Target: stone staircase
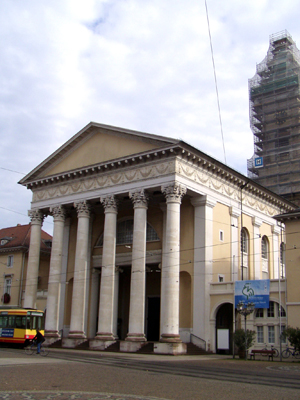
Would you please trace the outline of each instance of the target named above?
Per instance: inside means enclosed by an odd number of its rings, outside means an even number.
[[[192,343],[187,343],[187,351],[186,355],[200,355],[213,354],[210,352],[208,352],[197,346]],[[136,353],[141,354],[154,354],[154,342],[147,342],[146,344],[139,349]],[[116,342],[107,347],[104,351],[107,352],[120,352],[120,341],[116,341]],[[77,346],[74,350],[89,350],[89,340],[86,340],[86,341]],[[61,348],[62,346],[62,340],[58,340],[49,346],[49,347],[56,348]]]

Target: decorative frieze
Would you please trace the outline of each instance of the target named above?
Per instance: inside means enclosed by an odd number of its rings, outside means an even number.
[[[156,178],[160,178],[167,176],[177,175],[189,180],[194,184],[198,184],[209,189],[238,203],[241,201],[241,191],[238,183],[238,179],[228,173],[216,170],[208,170],[205,164],[197,165],[190,161],[182,159],[177,156],[167,161],[160,161],[155,164],[151,163],[145,166],[131,166],[121,171],[112,171],[89,177],[82,178],[77,180],[71,180],[67,183],[63,184],[54,184],[41,190],[33,190],[33,203],[43,201],[50,199],[66,197],[81,193],[86,193],[105,188]],[[243,205],[248,206],[272,217],[280,212],[279,206],[274,205],[268,201],[267,197],[263,198],[263,193],[253,188],[252,192],[248,191],[243,191]]]

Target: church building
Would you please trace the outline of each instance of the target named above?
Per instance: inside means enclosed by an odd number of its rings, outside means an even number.
[[[91,122],[21,180],[20,183],[32,191],[30,248],[23,307],[36,307],[37,282],[39,274],[40,236],[44,216],[52,214],[54,226],[48,284],[45,334],[49,343],[61,339],[64,347],[73,348],[88,340],[90,349],[103,350],[118,341],[122,352],[137,352],[148,342],[153,342],[153,352],[161,354],[182,354],[186,352],[186,343],[191,342],[209,351],[222,352],[222,346],[218,341],[218,331],[223,329],[229,332],[228,352],[232,352],[232,335],[237,320],[234,304],[234,283],[238,280],[270,279],[270,301],[284,305],[284,283],[278,288],[281,268],[280,253],[284,236],[274,216],[296,209],[293,204],[229,167],[180,140]],[[280,339],[276,320],[266,320],[263,329],[273,324],[275,345]],[[256,328],[255,314],[249,324]],[[263,326],[260,318],[256,326]]]

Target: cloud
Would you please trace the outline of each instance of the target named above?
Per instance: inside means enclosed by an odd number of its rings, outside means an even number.
[[[0,5],[0,32],[2,45],[0,49],[0,127],[1,131],[0,166],[26,174],[90,121],[94,121],[181,139],[222,161],[224,156],[206,14],[205,3],[197,0],[117,0],[87,0],[83,2],[78,0],[30,0],[1,0]],[[246,160],[253,154],[253,137],[249,125],[248,79],[254,75],[256,64],[266,56],[270,34],[287,29],[296,41],[300,38],[300,28],[295,10],[296,2],[291,0],[242,2],[237,0],[207,2],[227,160],[228,165],[246,174]],[[21,176],[0,168],[0,177],[5,189],[0,204],[1,227],[14,225],[20,221],[20,211],[28,223],[27,211],[30,207],[30,192],[16,184]],[[3,210],[11,207],[16,213]]]

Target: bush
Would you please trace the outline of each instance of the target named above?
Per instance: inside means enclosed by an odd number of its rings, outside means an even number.
[[[299,328],[295,328],[289,327],[283,331],[282,334],[283,337],[288,339],[289,342],[296,350],[300,351],[300,330]]]
[[[243,329],[237,329],[234,334],[234,342],[237,347],[239,351],[245,351],[245,330]],[[248,330],[247,328],[247,350],[251,347],[253,346],[255,339],[256,332],[252,330]]]

